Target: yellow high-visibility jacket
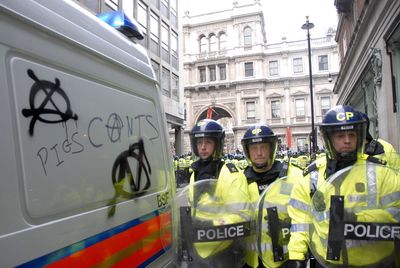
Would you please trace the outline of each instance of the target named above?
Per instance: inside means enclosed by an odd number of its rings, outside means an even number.
[[[277,206],[280,221],[288,218],[286,208],[289,201],[291,191],[297,180],[303,177],[301,169],[291,165],[288,165],[288,169],[285,177],[282,178],[282,182],[278,184],[271,184],[271,187],[268,191],[268,200],[264,200],[273,206]],[[262,252],[260,257],[265,267],[280,267],[285,261],[274,262],[271,238],[265,231],[261,233],[261,245],[257,245],[257,241],[256,236],[249,237],[248,241],[246,256],[246,264],[252,267],[258,267],[259,263],[258,259],[259,248]],[[248,185],[251,196],[251,201],[256,204],[260,201],[260,194],[257,182],[252,182]],[[263,218],[262,225],[266,225],[267,220]],[[267,215],[266,209],[263,212],[263,216]],[[257,220],[257,215],[254,216]],[[279,177],[275,178],[279,180]]]
[[[400,181],[399,174],[386,166],[372,163],[365,156],[359,156],[351,171],[347,175],[340,186],[339,193],[345,197],[344,205],[345,209],[350,210],[359,208],[355,214],[357,222],[369,222],[398,223],[400,219]],[[321,258],[326,258],[326,242],[328,238],[329,226],[328,210],[330,206],[327,205],[323,211],[316,212],[311,210],[311,191],[317,191],[325,181],[326,158],[317,158],[314,166],[315,170],[308,173],[307,168],[305,172],[306,176],[295,185],[292,191],[288,211],[292,221],[291,236],[288,247],[289,251],[289,259],[298,260],[304,260],[309,246],[312,240],[312,247],[315,248]],[[350,245],[353,240],[347,243],[347,256],[350,261],[345,265],[356,265],[361,267],[376,263],[392,254],[394,249],[393,242],[366,243],[354,243]],[[310,238],[309,229],[313,220],[315,229]],[[323,196],[338,194],[330,191]],[[343,259],[334,263],[342,264]]]
[[[223,164],[218,176],[216,183],[215,193],[211,196],[207,193],[201,194],[199,200],[194,209],[195,219],[210,221],[215,226],[246,222],[250,222],[252,219],[251,213],[252,213],[250,198],[248,191],[246,177],[232,164]],[[232,240],[224,240],[226,241],[206,242],[198,242],[194,243],[195,250],[200,257],[204,259],[215,255],[231,246],[233,242]],[[190,185],[193,185],[195,181],[195,173],[192,173],[190,180]],[[224,207],[229,209],[218,210],[218,206]],[[191,194],[193,201],[193,191]]]

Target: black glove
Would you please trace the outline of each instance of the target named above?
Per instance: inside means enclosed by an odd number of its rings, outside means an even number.
[[[285,263],[284,268],[307,268],[307,260],[289,260]]]

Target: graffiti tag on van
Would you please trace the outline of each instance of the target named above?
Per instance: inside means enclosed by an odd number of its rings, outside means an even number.
[[[111,113],[108,118],[105,126],[107,130],[109,141],[113,142],[113,143],[121,141],[122,130],[124,127],[124,123],[120,115],[116,113]],[[139,116],[132,117],[126,116],[126,124],[128,137],[133,136],[133,129],[134,121],[138,121],[139,136],[142,136],[141,129],[141,124],[145,123],[151,126],[155,132],[155,135],[149,138],[150,142],[156,139],[160,136],[159,135],[158,131],[154,124],[151,122],[152,116],[150,115],[137,115]],[[104,122],[101,117],[95,117],[90,120],[88,127],[88,132],[87,130],[89,141],[93,147],[100,147],[104,145],[92,138],[91,131],[96,124]]]
[[[67,122],[63,122],[62,125],[65,130],[65,136],[58,141],[39,148],[36,154],[42,167],[43,172],[47,177],[47,170],[51,167],[57,167],[65,163],[68,158],[68,156],[82,153],[89,148],[101,148],[105,142],[115,143],[133,136],[143,136],[142,131],[142,127],[150,127],[151,131],[146,132],[147,136],[151,142],[155,140],[159,137],[159,132],[152,121],[153,117],[150,115],[138,115],[134,117],[127,115],[124,118],[117,113],[110,113],[110,114],[105,121],[102,117],[95,117],[90,120],[87,127],[82,132],[78,127],[76,120],[75,123],[75,129],[72,131]],[[137,124],[137,128],[133,127]]]
[[[112,181],[114,186],[118,183],[125,179],[129,182],[132,193],[136,193],[148,189],[150,186],[150,181],[151,167],[146,155],[144,148],[144,144],[142,139],[138,140],[140,141],[129,146],[129,149],[119,154],[114,163],[112,169]],[[131,166],[129,162],[130,158],[135,160],[136,168],[136,176],[133,176]],[[145,175],[145,183],[141,189],[142,170]]]
[[[112,167],[111,177],[114,188],[114,196],[108,205],[111,205],[108,212],[108,217],[114,216],[118,200],[128,200],[145,192],[151,185],[150,177],[151,173],[151,167],[146,155],[143,140],[141,139],[136,143],[130,145],[128,150],[121,152],[117,157]],[[127,183],[130,187],[129,191],[125,190],[125,186]],[[142,184],[142,176],[143,172],[145,176],[145,180]],[[132,171],[132,167],[136,170],[136,174]]]
[[[22,114],[26,117],[32,117],[29,127],[29,133],[32,137],[34,133],[34,128],[37,120],[49,124],[54,124],[58,123],[65,122],[70,119],[77,120],[78,116],[72,112],[70,102],[68,97],[64,90],[60,86],[60,80],[57,78],[55,78],[55,83],[45,80],[39,80],[32,70],[28,69],[27,73],[30,78],[35,81],[32,86],[30,92],[29,99],[30,109],[23,109]],[[61,111],[58,106],[52,98],[56,93],[64,99],[65,103],[66,111]],[[37,108],[35,105],[35,101],[40,92],[43,92],[45,97],[41,103]],[[53,114],[55,118],[51,118]]]

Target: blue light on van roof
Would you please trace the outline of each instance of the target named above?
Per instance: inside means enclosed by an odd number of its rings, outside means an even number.
[[[133,18],[132,20],[127,16],[122,12],[124,11],[117,10],[119,11],[114,11],[102,13],[98,14],[97,17],[116,29],[122,33],[129,38],[136,38],[140,40],[144,39],[144,36],[141,31],[138,27],[137,24],[138,24]]]

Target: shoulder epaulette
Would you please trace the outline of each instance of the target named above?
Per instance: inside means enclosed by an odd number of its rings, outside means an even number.
[[[379,158],[373,157],[375,156],[368,155],[367,160],[368,161],[374,163],[383,165],[387,165],[387,161]]]
[[[303,176],[305,176],[311,172],[315,170],[317,170],[317,164],[315,160],[314,162],[309,165],[305,168],[304,168],[303,172]]]
[[[295,163],[291,163],[290,165],[298,168],[302,170],[306,169],[302,167]]]
[[[283,161],[282,163],[282,167],[280,172],[279,174],[279,178],[283,178],[283,177],[287,176],[288,171],[289,167],[289,165],[287,161]]]
[[[231,173],[239,172],[235,165],[232,163],[227,163],[225,164]]]

